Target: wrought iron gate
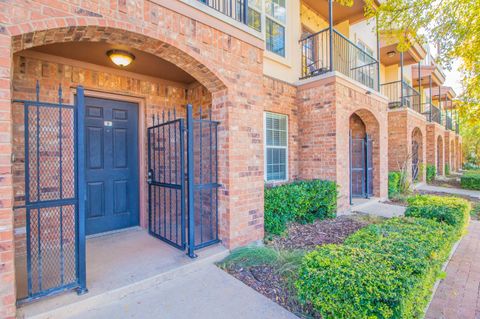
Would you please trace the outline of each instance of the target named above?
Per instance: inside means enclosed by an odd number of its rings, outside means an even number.
[[[419,143],[416,141],[412,141],[412,181],[416,181],[419,171]]]
[[[24,209],[26,216],[26,263],[27,289],[26,296],[17,302],[22,303],[71,289],[78,289],[79,294],[86,292],[85,252],[84,203],[78,199],[84,197],[82,184],[83,176],[83,158],[77,154],[83,154],[83,120],[84,100],[82,87],[78,87],[75,106],[62,104],[62,88],[58,89],[58,103],[40,102],[40,88],[37,81],[35,101],[17,100],[12,102],[22,104],[24,117],[25,195],[25,205],[15,207],[15,209]]]
[[[373,195],[373,159],[372,155],[373,143],[367,134],[365,138],[352,138],[350,135],[350,197],[362,197],[367,198]]]
[[[176,112],[162,113],[162,116],[153,117],[153,126],[148,128],[148,173],[149,195],[149,232],[154,236],[182,250],[188,249],[188,255],[193,258],[195,250],[218,242],[218,173],[217,142],[218,122],[211,120],[211,111],[207,119],[203,118],[200,107],[198,119],[194,119],[192,105],[187,105],[186,124],[184,118],[176,118]]]

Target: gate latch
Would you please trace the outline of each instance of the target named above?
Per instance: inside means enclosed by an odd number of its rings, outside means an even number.
[[[153,179],[153,170],[150,169],[148,172],[147,183],[150,184],[152,183]]]

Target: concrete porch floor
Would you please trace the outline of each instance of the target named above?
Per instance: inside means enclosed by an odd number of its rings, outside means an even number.
[[[197,265],[204,263],[211,263],[225,257],[229,253],[223,246],[217,245],[197,251],[199,258],[191,259],[183,252],[149,235],[145,229],[137,228],[106,235],[87,239],[86,251],[87,263],[87,283],[88,293],[80,296],[73,291],[37,301],[20,307],[18,311],[19,318],[56,318],[69,313],[74,309],[92,306],[120,298],[125,295],[174,278],[180,274],[185,274],[194,270]]]

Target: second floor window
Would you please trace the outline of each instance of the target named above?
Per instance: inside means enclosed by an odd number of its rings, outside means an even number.
[[[285,58],[285,40],[286,18],[286,7],[285,0],[265,0],[265,9],[266,48],[267,50],[279,55]]]

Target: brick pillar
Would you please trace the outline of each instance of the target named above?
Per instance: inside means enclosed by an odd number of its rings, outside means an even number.
[[[13,209],[12,211],[13,200],[12,167],[11,162],[12,146],[11,81],[11,40],[9,36],[4,35],[0,35],[0,143],[0,249],[0,318],[14,318],[16,310],[15,303],[16,298],[14,268],[14,247],[13,224]]]
[[[435,165],[436,167],[437,159],[437,141],[435,131],[435,124],[427,124],[426,145],[426,163],[430,165]]]

